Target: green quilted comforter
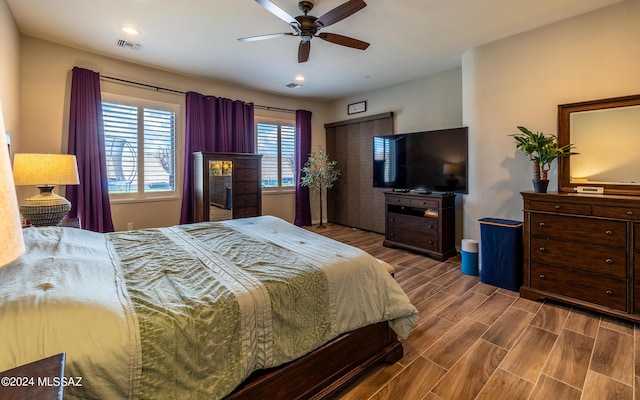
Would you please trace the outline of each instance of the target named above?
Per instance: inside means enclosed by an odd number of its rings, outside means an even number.
[[[44,229],[33,230],[36,250],[27,252],[40,255],[29,262],[22,259],[0,271],[0,281],[17,282],[12,291],[0,285],[0,336],[10,338],[0,342],[0,354],[8,350],[8,357],[0,356],[0,367],[22,362],[20,358],[41,357],[61,351],[67,351],[67,376],[84,376],[85,386],[65,388],[65,398],[171,398],[212,399],[224,397],[255,370],[277,366],[302,356],[341,334],[385,319],[401,337],[407,337],[417,320],[417,312],[399,286],[373,257],[357,249],[317,235],[273,217],[259,217],[216,223],[206,223],[114,233],[102,235],[68,229],[62,230],[65,241]],[[61,252],[54,260],[61,266],[46,280],[51,287],[42,292],[42,282],[33,289],[33,276],[41,266],[42,256],[54,251]],[[28,351],[19,349],[26,339],[20,337],[27,322],[41,327],[29,333],[29,342],[43,343],[37,349]],[[51,321],[45,316],[56,312],[56,305],[78,310],[72,315],[64,315],[64,322]],[[23,315],[27,304],[36,304],[36,313],[24,319],[16,317],[16,306]],[[69,330],[70,324],[82,333],[66,338],[61,329]],[[92,248],[85,260],[71,255],[87,250]],[[60,343],[51,340],[52,336],[60,337]],[[73,291],[83,292],[80,299]]]

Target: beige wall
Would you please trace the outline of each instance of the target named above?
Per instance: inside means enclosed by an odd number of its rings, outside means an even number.
[[[640,1],[630,0],[622,3],[468,51],[463,57],[463,74],[464,124],[470,127],[470,193],[464,200],[464,235],[473,238],[479,238],[478,218],[493,217],[522,220],[522,200],[519,192],[532,189],[532,175],[530,162],[521,154],[516,152],[513,138],[506,136],[516,132],[516,125],[523,125],[532,130],[556,133],[557,105],[561,104],[640,93],[640,81],[638,70],[640,63]],[[555,162],[549,188],[557,189],[557,172]],[[580,142],[575,150],[580,151]]]
[[[640,64],[640,49],[637,39],[640,35],[640,0],[629,0],[616,5],[470,50],[463,55],[462,68],[447,71],[383,89],[325,104],[262,93],[229,84],[192,78],[127,63],[27,37],[20,38],[4,0],[0,0],[0,40],[4,57],[0,60],[0,101],[12,103],[5,112],[5,120],[19,151],[61,151],[66,143],[65,106],[68,94],[69,70],[76,65],[106,74],[180,90],[192,90],[277,107],[310,109],[313,113],[313,148],[324,143],[324,124],[389,111],[396,112],[396,133],[459,126],[470,126],[470,194],[464,197],[458,237],[479,238],[478,218],[490,216],[522,220],[520,191],[531,189],[530,164],[516,151],[510,135],[518,124],[547,132],[555,132],[557,104],[640,93],[640,82],[637,71]],[[131,220],[136,227],[168,225],[177,221],[179,208],[176,204],[159,203],[147,206],[135,204],[114,207],[117,227]],[[274,195],[263,200],[265,213],[294,217],[292,195]],[[346,112],[347,104],[366,99],[368,112],[349,116]],[[551,187],[557,186],[554,165]],[[22,71],[14,56],[21,54]],[[311,205],[316,220],[317,206]],[[14,88],[20,80],[22,90]],[[20,106],[13,105],[20,99]]]
[[[204,80],[146,67],[74,49],[31,37],[23,36],[21,50],[22,71],[21,128],[19,147],[15,150],[21,152],[66,152],[68,125],[68,103],[70,84],[70,71],[75,66],[86,68],[105,75],[183,91],[193,90],[205,94],[241,100],[261,105],[290,109],[307,109],[313,112],[312,127],[314,145],[324,144],[324,124],[327,104],[302,99],[269,94],[213,80]],[[140,228],[172,225],[179,223],[180,199],[166,201],[117,203],[112,206],[115,228],[119,230],[126,229],[127,223],[132,221],[134,228]],[[103,82],[102,90],[121,94],[141,96],[160,101],[178,101],[184,107],[182,96],[111,83]],[[288,195],[263,195],[263,213],[280,216],[292,222],[294,213],[293,196]],[[36,188],[20,188],[18,195],[20,200],[37,192]],[[255,114],[277,117],[279,113],[260,110]],[[182,144],[183,129],[179,140]],[[295,118],[291,113],[288,118]]]
[[[462,89],[461,68],[455,69],[413,80],[386,88],[339,100],[330,104],[327,122],[335,122],[393,111],[395,115],[395,133],[401,133],[458,127],[462,125]],[[367,101],[367,112],[348,116],[347,111],[348,104],[364,100]]]
[[[6,131],[10,133],[12,142],[12,152],[18,142],[18,135],[20,131],[20,56],[20,34],[7,4],[5,0],[0,0],[0,55],[0,100]]]
[[[456,229],[458,240],[463,237],[480,239],[478,218],[498,217],[522,221],[522,202],[519,192],[531,189],[531,166],[525,157],[516,153],[513,139],[507,135],[515,133],[517,124],[535,130],[556,133],[556,108],[559,104],[640,93],[638,70],[640,63],[640,0],[629,0],[622,3],[473,49],[463,55],[462,68],[436,74],[372,92],[350,97],[330,104],[328,118],[331,122],[389,111],[396,113],[396,133],[461,126],[469,126],[469,169],[470,193],[459,198]],[[367,100],[367,113],[349,116],[346,112],[347,104]],[[557,189],[555,163],[549,188]]]

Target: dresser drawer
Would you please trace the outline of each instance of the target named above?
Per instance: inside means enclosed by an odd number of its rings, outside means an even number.
[[[611,218],[631,220],[640,220],[640,207],[617,207],[603,206],[593,205],[593,215]]]
[[[246,181],[248,182],[234,182],[232,189],[233,194],[235,199],[235,195],[242,194],[253,194],[257,196],[257,193],[259,193],[259,189],[256,182]]]
[[[257,207],[235,207],[234,205],[233,210],[233,217],[236,218],[240,218],[255,217],[260,215],[260,213]]]
[[[578,241],[584,241],[601,245],[619,247],[626,247],[627,241],[627,226],[626,222],[595,219],[591,218],[581,218],[568,216],[530,213],[530,224],[531,234]]]
[[[254,193],[252,194],[237,194],[234,198],[233,208],[240,207],[253,207],[255,208],[258,204],[258,196]]]
[[[258,170],[256,169],[236,168],[233,172],[233,179],[234,183],[247,181],[256,182],[258,179]]]
[[[387,215],[387,224],[389,229],[395,228],[399,228],[435,237],[437,237],[438,225],[438,219],[432,218],[418,218],[408,215],[389,212]]]
[[[572,242],[549,239],[537,237],[532,237],[531,242],[530,255],[531,261],[586,271],[622,279],[626,279],[626,249],[622,248],[614,248],[593,246],[578,242]]]
[[[626,311],[626,281],[588,274],[583,272],[534,263],[531,265],[531,287],[601,305],[611,308]]]
[[[537,211],[550,212],[570,214],[591,215],[591,205],[583,204],[577,204],[558,202],[552,202],[531,200],[529,203],[530,211]]]
[[[258,168],[259,163],[259,159],[253,158],[236,158],[234,162],[233,167],[234,171],[237,169],[245,168],[246,169],[252,169],[257,170]]]

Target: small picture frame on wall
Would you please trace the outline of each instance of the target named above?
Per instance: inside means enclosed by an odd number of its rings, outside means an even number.
[[[367,102],[365,101],[362,101],[354,103],[348,105],[348,115],[365,112],[367,108]]]

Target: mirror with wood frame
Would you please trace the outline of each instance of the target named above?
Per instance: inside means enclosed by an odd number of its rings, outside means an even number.
[[[570,157],[562,157],[558,159],[558,191],[563,192],[574,192],[578,186],[603,187],[606,194],[625,194],[640,195],[640,121],[640,95],[628,96],[558,105],[558,147],[573,143],[578,154]]]

